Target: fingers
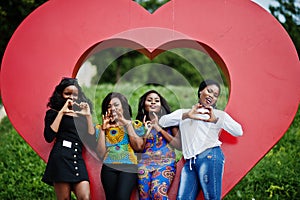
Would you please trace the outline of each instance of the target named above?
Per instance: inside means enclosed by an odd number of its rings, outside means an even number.
[[[111,115],[106,112],[105,115],[102,115],[103,124],[104,122],[107,123],[111,120],[111,117],[112,119]]]
[[[146,139],[150,133],[152,129],[152,127],[148,129],[147,130],[147,131],[145,135],[144,136]]]
[[[112,115],[111,112],[107,111],[104,116],[103,114],[102,117],[103,123],[107,123],[115,121],[114,120]]]
[[[149,121],[148,121],[144,124],[147,129],[153,128],[152,127],[152,123]]]
[[[211,112],[211,110],[204,108],[201,108],[197,109],[196,113],[199,114],[210,114]]]
[[[106,119],[112,118],[110,117],[112,116],[110,112],[106,112],[104,116],[105,120]]]
[[[72,108],[73,102],[71,99],[67,99],[64,106],[70,107],[71,106]]]
[[[197,110],[192,117],[195,120],[200,120],[206,122],[216,122],[217,120],[214,114],[213,109],[211,106],[207,107],[202,106],[202,107],[197,109]]]
[[[65,105],[72,106],[77,106],[81,108],[81,109],[85,109],[89,108],[89,104],[87,102],[83,102],[77,103],[77,102],[70,99],[67,99],[66,103],[65,104]]]
[[[86,116],[91,115],[89,104],[86,102],[76,103],[78,102],[72,102],[72,110],[74,110],[76,114],[84,115]]]
[[[155,121],[158,121],[158,117],[156,113],[154,111],[153,113]]]
[[[146,115],[144,115],[143,119],[143,123],[146,129],[150,129],[151,127],[152,126],[150,121],[146,121]]]
[[[62,113],[70,113],[74,112],[72,109],[73,101],[69,99],[67,99],[64,105],[61,110],[64,112]]]
[[[205,121],[205,122],[213,120],[213,111],[212,107],[206,107],[203,105],[199,103],[198,103],[194,105],[192,109],[189,113],[189,118],[196,120],[198,120]]]

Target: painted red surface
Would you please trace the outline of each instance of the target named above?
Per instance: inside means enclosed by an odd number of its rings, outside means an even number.
[[[117,47],[124,46],[142,47],[146,56],[153,57],[159,53],[158,49],[169,49],[175,47],[188,47],[193,48],[194,43],[200,44],[220,66],[225,73],[230,84],[230,96],[226,111],[242,124],[244,131],[244,136],[237,139],[230,136],[226,132],[222,133],[223,147],[226,159],[223,187],[223,196],[273,147],[284,134],[290,125],[298,108],[300,96],[299,85],[300,64],[294,45],[282,26],[268,13],[260,7],[250,1],[230,0],[226,1],[220,0],[211,1],[199,0],[173,0],[163,6],[154,13],[150,14],[136,3],[130,0],[92,0],[88,1],[72,0],[48,1],[32,13],[25,19],[15,32],[8,45],[2,62],[1,75],[1,95],[9,118],[17,131],[39,155],[42,159],[47,160],[51,145],[45,142],[43,136],[43,121],[46,109],[46,104],[56,84],[60,81],[61,77],[76,75],[77,70],[94,46],[104,41],[108,41],[108,45]],[[103,191],[99,176],[101,164],[91,153],[85,152],[89,172],[91,179],[92,199],[104,199]],[[177,176],[170,192],[171,199],[175,199],[181,163],[180,161]]]

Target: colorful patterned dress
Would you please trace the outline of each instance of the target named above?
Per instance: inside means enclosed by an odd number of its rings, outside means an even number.
[[[138,176],[139,194],[140,200],[153,199],[168,199],[167,193],[170,186],[174,178],[176,170],[175,165],[175,161],[176,155],[173,148],[169,145],[161,133],[156,131],[155,129],[152,129],[148,136],[147,135],[146,144],[144,150],[141,156],[138,167]],[[168,129],[167,133],[171,134],[171,130]]]

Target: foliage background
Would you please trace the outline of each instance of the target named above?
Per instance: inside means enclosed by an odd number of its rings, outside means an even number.
[[[300,183],[299,179],[300,175],[300,109],[297,114],[292,124],[284,136],[274,147],[236,186],[224,199],[226,200],[247,199],[277,199],[300,199]],[[12,126],[7,117],[0,122],[0,199],[29,199],[55,199],[53,188],[41,182],[42,175],[45,168],[45,164],[36,154],[31,148],[17,133]],[[46,1],[44,0],[5,0],[0,2],[0,56],[2,60],[6,45],[13,33],[24,18],[33,10]],[[281,23],[291,37],[300,56],[300,22],[299,3],[295,6],[298,0],[273,0],[280,5],[270,7],[271,12],[278,20],[281,15],[285,20]],[[136,0],[143,6],[152,12],[168,0]],[[97,92],[95,99],[97,105],[108,91],[114,87],[113,84],[107,84],[103,94],[101,87]],[[163,91],[168,99],[172,108],[178,107],[179,103],[176,98],[172,98],[174,94]],[[132,52],[126,56],[134,59],[137,65],[145,62],[142,57],[136,52]],[[118,65],[125,64],[127,67],[128,59],[114,62],[109,68],[115,72],[118,72]],[[170,66],[182,66],[180,59],[173,63],[164,63]],[[158,62],[163,62],[173,55],[168,54],[161,58]],[[132,99],[138,99],[134,93],[130,99],[132,105],[137,105]],[[199,82],[199,77],[194,77],[193,83]],[[219,107],[225,106],[226,97],[224,99]],[[110,82],[115,82],[118,78],[117,76]],[[150,89],[146,87],[139,90],[141,91]],[[125,72],[120,71],[119,77]],[[190,70],[185,76],[189,76]],[[183,88],[177,87],[179,91]],[[137,110],[134,106],[132,110]],[[106,79],[101,82],[107,82]],[[0,98],[0,107],[2,102]],[[190,67],[182,67],[186,69]],[[124,90],[128,89],[128,85]],[[186,104],[191,103],[187,101]]]

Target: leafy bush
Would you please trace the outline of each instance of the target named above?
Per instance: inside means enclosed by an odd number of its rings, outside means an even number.
[[[300,135],[300,110],[299,108],[297,114],[289,129],[283,137],[270,151],[235,187],[223,200],[250,199],[263,200],[266,199],[294,199],[292,200],[300,199],[300,183],[299,179],[300,173]]]

